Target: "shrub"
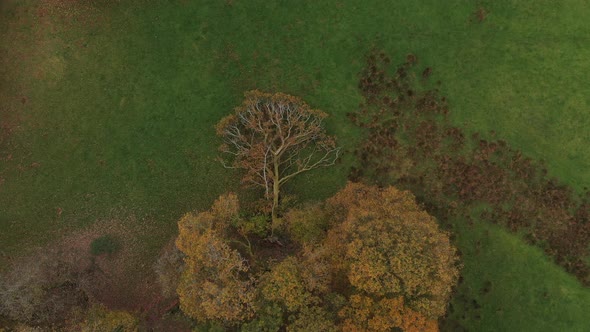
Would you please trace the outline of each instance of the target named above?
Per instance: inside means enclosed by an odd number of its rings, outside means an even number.
[[[240,328],[240,332],[272,332],[279,331],[283,324],[283,311],[279,305],[275,303],[266,302],[262,304],[257,312],[256,317],[251,321],[243,324]]]
[[[264,215],[257,215],[247,219],[241,220],[237,223],[237,227],[241,234],[247,235],[251,234],[256,235],[260,237],[265,237],[270,231],[271,226],[269,222],[269,218]]]
[[[128,312],[122,311],[114,311],[100,305],[94,305],[86,314],[86,318],[81,327],[80,331],[85,332],[102,332],[106,331],[115,332],[132,332],[138,330],[138,319]]]
[[[121,244],[118,239],[110,235],[104,235],[97,238],[91,242],[90,246],[90,250],[91,254],[96,256],[100,255],[105,254],[111,255],[117,253],[121,248]]]
[[[323,239],[329,226],[329,220],[321,205],[317,204],[313,205],[309,204],[301,208],[289,210],[284,217],[288,231],[292,238],[301,244],[308,243],[317,243]]]

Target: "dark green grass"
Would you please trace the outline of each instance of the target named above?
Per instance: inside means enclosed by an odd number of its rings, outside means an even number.
[[[39,55],[21,61],[15,54],[33,49],[35,27],[10,23],[20,18],[14,8],[33,5],[37,1],[5,2],[0,17],[0,53],[10,61],[2,61],[0,95],[6,98],[1,112],[20,112],[20,126],[1,147],[0,176],[6,179],[0,186],[0,251],[7,254],[21,253],[27,247],[48,242],[65,229],[74,229],[103,218],[122,218],[131,215],[161,222],[161,230],[145,240],[154,251],[176,231],[175,221],[185,211],[207,208],[221,192],[239,189],[237,173],[224,169],[215,161],[217,144],[212,126],[241,101],[243,91],[255,88],[292,93],[332,115],[326,125],[347,151],[352,149],[360,134],[347,120],[345,114],[356,109],[361,100],[357,88],[357,74],[370,47],[377,46],[402,59],[408,53],[416,53],[421,65],[434,67],[433,80],[441,80],[444,93],[449,96],[454,120],[474,131],[493,131],[531,156],[548,160],[551,173],[580,190],[590,182],[590,172],[588,86],[590,79],[590,26],[586,22],[590,9],[586,1],[524,3],[520,1],[374,1],[369,3],[348,1],[234,1],[230,7],[225,1],[161,1],[102,2],[95,6],[97,25],[73,24],[65,29],[56,17],[56,31],[43,34],[50,42]],[[460,240],[480,237],[483,229],[461,229],[458,245],[465,254],[464,285],[459,293],[477,297],[478,286],[489,279],[496,287],[490,296],[480,299],[483,314],[479,321],[469,312],[462,324],[477,330],[489,326],[501,330],[573,330],[584,322],[589,292],[519,239],[496,229],[490,230],[490,251],[477,257],[471,251],[474,240]],[[352,156],[347,154],[339,166],[303,175],[287,186],[286,191],[311,200],[326,198],[344,185]],[[32,63],[48,71],[43,81],[31,76]],[[479,3],[490,12],[480,24],[473,15]],[[28,38],[13,38],[15,26]],[[551,301],[536,295],[546,287]],[[28,97],[26,104],[19,103],[22,94]]]
[[[111,255],[117,252],[121,249],[121,245],[120,241],[116,238],[110,235],[103,235],[93,240],[90,245],[90,253],[96,256],[100,255],[105,254]]]

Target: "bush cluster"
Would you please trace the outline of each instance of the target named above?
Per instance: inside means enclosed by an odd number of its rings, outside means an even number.
[[[98,256],[104,254],[110,255],[114,254],[120,250],[121,245],[118,239],[111,235],[107,234],[99,237],[93,240],[90,245],[90,251],[92,255]]]

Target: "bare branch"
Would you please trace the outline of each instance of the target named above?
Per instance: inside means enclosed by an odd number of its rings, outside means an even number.
[[[243,104],[235,109],[235,114],[227,116],[217,124],[217,132],[224,142],[220,149],[231,161],[221,163],[227,168],[240,168],[246,171],[243,181],[264,188],[266,198],[273,197],[275,205],[280,190],[280,186],[297,175],[315,168],[333,166],[340,153],[340,148],[336,146],[333,138],[326,135],[323,126],[323,121],[328,115],[318,110],[313,110],[299,98],[280,93],[273,94],[256,91],[246,92]]]
[[[313,163],[311,163],[312,158],[314,154],[310,154],[305,160],[302,166],[294,172],[282,177],[279,182],[279,184],[283,184],[295,176],[304,172],[321,167],[326,167],[334,165],[339,156],[341,148],[339,147],[334,149],[327,151],[325,153],[320,159]]]

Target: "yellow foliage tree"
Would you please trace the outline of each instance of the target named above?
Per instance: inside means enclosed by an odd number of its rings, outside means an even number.
[[[227,219],[237,216],[238,205],[236,196],[226,195],[216,201],[211,211],[207,212],[186,214],[179,222],[179,235],[176,241],[176,247],[186,255],[184,260],[185,266],[177,291],[179,297],[181,309],[189,316],[199,321],[216,321],[231,325],[250,318],[254,311],[254,289],[252,280],[247,275],[249,268],[247,262],[242,257],[237,250],[231,248],[223,235],[228,225]]]
[[[435,219],[420,208],[411,193],[398,190],[392,187],[383,189],[350,182],[344,189],[328,201],[328,208],[340,223],[331,230],[326,241],[328,246],[333,250],[333,260],[336,271],[347,276],[347,280],[357,293],[380,301],[401,298],[405,306],[423,315],[428,319],[435,319],[444,315],[452,290],[459,276],[456,249],[451,245],[448,234],[440,230]]]
[[[88,310],[89,311],[85,314],[86,318],[79,330],[79,331],[86,332],[121,331],[122,332],[133,332],[138,331],[138,326],[139,320],[130,313],[123,311],[114,311],[100,305],[95,305]]]
[[[247,261],[229,244],[237,242],[234,237],[242,234],[243,222],[238,216],[239,206],[236,195],[224,195],[216,201],[210,211],[186,214],[179,222],[179,235],[175,244],[185,255],[185,266],[178,288],[181,309],[189,316],[199,321],[221,323],[227,326],[240,325],[247,331],[274,331],[281,328],[290,331],[387,331],[398,329],[405,331],[437,331],[437,319],[443,315],[459,274],[456,250],[450,243],[448,234],[438,228],[436,220],[421,209],[411,194],[391,187],[383,189],[351,183],[322,206],[316,206],[312,213],[288,213],[290,223],[313,219],[313,214],[321,215],[321,225],[318,229],[310,228],[313,235],[307,241],[305,228],[289,226],[288,231],[297,230],[301,247],[297,253],[269,266],[256,264],[252,266],[265,269],[251,271]],[[264,251],[250,250],[248,254],[258,262],[264,257]],[[324,229],[331,226],[326,235]]]
[[[339,316],[344,320],[341,326],[343,332],[357,332],[364,331],[385,332],[398,328],[406,332],[434,332],[439,330],[436,319],[428,319],[423,315],[405,306],[403,297],[383,298],[377,301],[367,296],[356,294],[350,297],[349,302],[346,307],[339,312]]]
[[[288,257],[274,266],[260,278],[259,286],[262,297],[262,302],[272,306],[278,303],[291,322],[287,327],[287,331],[335,331],[336,326],[329,312],[322,306],[324,301],[322,299],[330,290],[331,278],[329,264],[327,259],[328,253],[323,247],[304,247],[300,255]]]
[[[261,280],[261,290],[264,298],[269,301],[281,303],[285,306],[288,311],[293,312],[312,304],[317,303],[319,299],[306,289],[305,283],[301,275],[300,264],[295,257],[289,257],[284,260],[272,268]]]
[[[322,307],[316,306],[309,306],[301,309],[296,315],[292,316],[292,321],[286,328],[287,332],[306,332],[310,331],[319,332],[334,332],[338,331],[336,324],[328,311]]]

